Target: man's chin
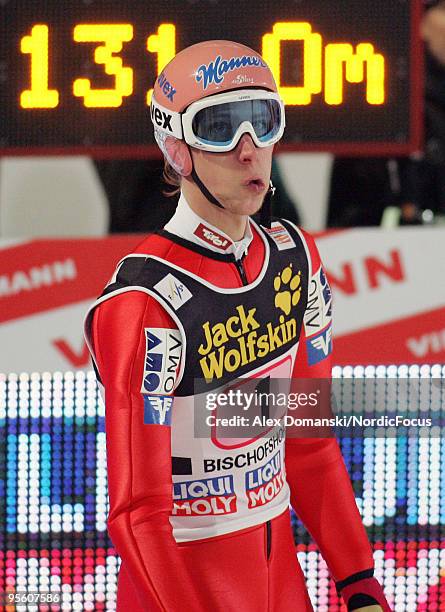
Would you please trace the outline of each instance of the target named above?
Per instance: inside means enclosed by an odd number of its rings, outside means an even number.
[[[259,200],[257,207],[256,205],[256,210],[252,213],[250,214],[255,214],[260,212],[262,208],[266,198],[267,193],[261,196],[260,201]]]
[[[248,212],[243,213],[250,216],[254,215],[260,211],[263,205],[265,198],[265,194],[261,194],[259,195],[251,198],[249,202],[246,202],[246,208],[248,208]]]
[[[259,212],[262,206],[264,199],[264,195],[257,196],[246,198],[242,200],[236,201],[225,200],[225,202],[223,198],[217,198],[221,203],[226,211],[236,215],[247,216],[251,216]]]

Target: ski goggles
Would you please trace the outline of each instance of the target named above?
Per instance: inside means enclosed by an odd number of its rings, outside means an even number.
[[[184,113],[175,113],[162,107],[152,100],[152,120],[161,130],[183,140],[193,147],[212,152],[226,152],[235,148],[239,140],[244,133],[249,133],[255,145],[261,148],[272,145],[282,137],[285,125],[285,115],[283,102],[278,94],[263,90],[245,89],[218,94],[193,102]]]

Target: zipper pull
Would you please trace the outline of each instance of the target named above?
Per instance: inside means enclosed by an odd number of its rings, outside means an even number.
[[[242,262],[243,257],[240,260],[234,259],[234,262],[238,270],[243,286],[247,285],[248,283],[244,268]]]

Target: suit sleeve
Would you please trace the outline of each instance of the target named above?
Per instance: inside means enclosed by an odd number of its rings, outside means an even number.
[[[156,372],[162,371],[161,360],[168,358],[167,335],[169,330],[179,334],[173,321],[151,297],[135,290],[109,299],[97,307],[93,319],[91,333],[96,361],[105,391],[108,481],[110,504],[108,523],[109,534],[133,582],[142,606],[145,610],[176,612],[184,609],[203,610],[196,587],[189,578],[188,571],[180,556],[169,520],[172,505],[171,442],[168,412],[172,410],[173,397],[147,394],[142,382],[150,390],[159,391],[159,377]],[[150,359],[159,361],[151,368],[146,365],[148,341],[155,347]],[[156,371],[153,377],[146,378],[148,368]]]
[[[316,542],[335,580],[342,580],[357,572],[374,567],[371,548],[357,507],[349,476],[338,443],[334,437],[314,438],[288,437],[286,441],[286,471],[291,493],[291,505]],[[304,233],[310,254],[312,272],[309,281],[309,297],[293,377],[297,379],[311,378],[326,379],[331,380],[331,314],[332,300],[329,285],[321,265],[321,261],[313,239]]]

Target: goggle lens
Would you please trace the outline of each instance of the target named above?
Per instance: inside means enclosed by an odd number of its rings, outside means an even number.
[[[229,102],[207,107],[197,112],[192,121],[192,129],[196,137],[204,143],[224,146],[231,143],[238,129],[243,122],[249,122],[252,126],[258,139],[266,143],[277,135],[281,125],[281,107],[277,100],[269,99],[258,99]]]

